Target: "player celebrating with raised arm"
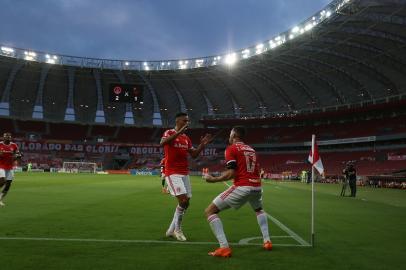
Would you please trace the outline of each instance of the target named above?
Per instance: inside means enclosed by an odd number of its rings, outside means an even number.
[[[189,153],[192,158],[196,158],[207,144],[212,140],[212,136],[208,134],[201,138],[199,146],[195,149],[192,145],[190,138],[184,133],[188,127],[189,119],[187,113],[178,113],[175,118],[176,120],[176,125],[174,129],[167,130],[165,131],[159,145],[164,146],[165,164],[165,178],[170,194],[178,199],[178,203],[172,221],[165,235],[169,237],[174,237],[179,241],[186,241],[186,238],[183,233],[181,225],[183,216],[189,205],[189,202],[192,195],[190,180],[188,174],[188,162],[187,158]]]
[[[4,186],[3,190],[0,194],[0,206],[5,206],[3,201],[10,188],[14,175],[13,168],[15,160],[21,158],[21,154],[19,151],[18,147],[15,143],[11,142],[12,138],[11,133],[3,133],[3,141],[0,142],[0,188]]]
[[[204,178],[207,182],[212,183],[234,179],[234,184],[229,188],[215,198],[205,211],[209,224],[221,247],[208,254],[212,256],[223,257],[230,257],[232,253],[224,232],[222,222],[217,214],[221,211],[231,207],[237,209],[249,202],[252,208],[256,212],[257,220],[264,240],[263,248],[266,250],[272,250],[272,242],[271,244],[268,228],[267,215],[262,209],[262,194],[261,181],[257,162],[257,158],[255,150],[244,142],[246,132],[244,127],[236,126],[230,131],[229,141],[230,145],[225,150],[226,170],[219,176],[215,177],[210,175],[205,175]]]

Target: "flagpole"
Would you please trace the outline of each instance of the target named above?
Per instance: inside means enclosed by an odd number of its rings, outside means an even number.
[[[314,228],[314,187],[315,169],[313,164],[312,167],[312,177],[311,196],[311,246],[314,247],[314,239],[315,235]],[[312,138],[312,156],[314,157],[315,140],[315,136],[313,133]]]

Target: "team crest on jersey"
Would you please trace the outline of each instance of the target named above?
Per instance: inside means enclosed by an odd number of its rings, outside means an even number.
[[[181,188],[179,187],[177,187],[176,190],[179,194],[181,192]]]

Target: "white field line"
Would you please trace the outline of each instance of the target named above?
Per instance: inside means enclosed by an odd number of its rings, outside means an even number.
[[[69,238],[52,238],[30,237],[0,237],[0,241],[2,240],[29,241],[43,241],[66,242],[86,242],[101,243],[99,242],[106,243],[121,243],[144,244],[161,244],[184,245],[218,245],[218,242],[190,242],[186,241],[186,242],[173,241],[167,240],[169,241],[157,240],[136,240],[114,239],[91,239]],[[235,246],[263,246],[259,243],[230,243],[230,245]],[[274,246],[297,247],[302,247],[302,245],[292,244],[273,244]]]
[[[312,246],[306,241],[289,228],[274,217],[269,214],[265,212],[269,220],[270,220],[274,223],[284,231],[288,234],[299,243],[302,245],[300,246],[308,247]],[[228,182],[223,182],[226,186],[230,187],[230,184],[226,183]]]

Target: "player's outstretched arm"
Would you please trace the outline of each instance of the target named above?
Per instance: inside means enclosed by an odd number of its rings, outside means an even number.
[[[216,177],[211,175],[206,175],[202,177],[207,181],[205,182],[212,183],[226,181],[234,178],[235,176],[235,170],[233,169],[228,169],[225,171],[223,171],[221,175]]]
[[[160,142],[160,145],[161,147],[171,142],[181,134],[185,132],[188,127],[188,125],[186,125],[184,126],[177,131],[177,132],[166,138],[162,138]]]
[[[189,154],[190,154],[192,158],[196,158],[204,148],[207,144],[208,144],[213,140],[213,136],[211,134],[207,134],[203,137],[201,137],[199,146],[196,149],[194,148],[189,149]]]

